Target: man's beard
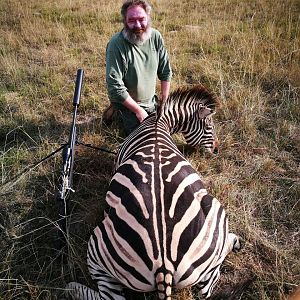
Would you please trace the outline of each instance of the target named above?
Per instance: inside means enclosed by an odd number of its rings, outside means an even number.
[[[125,24],[123,31],[122,30],[124,38],[130,42],[130,43],[138,45],[141,45],[151,37],[152,28],[151,27],[150,23],[148,23],[146,27],[144,29],[137,31],[131,29]]]

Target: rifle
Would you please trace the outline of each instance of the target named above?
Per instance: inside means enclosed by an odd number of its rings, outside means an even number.
[[[81,89],[84,75],[84,71],[82,69],[78,69],[76,79],[75,89],[73,101],[73,116],[71,128],[68,143],[65,144],[62,151],[63,165],[61,174],[59,178],[59,183],[56,198],[59,204],[59,215],[60,217],[58,222],[60,235],[59,242],[61,243],[66,240],[67,228],[67,218],[69,214],[68,203],[68,199],[70,192],[74,192],[72,185],[73,174],[74,158],[74,153],[76,142],[76,126],[77,110],[79,106],[80,101]]]

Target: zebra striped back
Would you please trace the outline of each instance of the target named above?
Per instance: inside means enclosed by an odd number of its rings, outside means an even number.
[[[158,291],[159,299],[171,299],[172,288],[181,288],[198,284],[204,297],[208,297],[219,277],[219,269],[228,252],[239,247],[237,236],[228,233],[228,224],[225,212],[218,200],[208,194],[200,177],[174,144],[171,133],[182,131],[189,138],[199,144],[213,132],[213,127],[208,130],[205,126],[212,126],[203,119],[210,117],[215,103],[206,97],[199,99],[198,90],[181,90],[172,94],[158,115],[152,114],[132,133],[125,140],[118,152],[115,171],[106,196],[108,207],[103,221],[95,229],[88,246],[88,265],[91,275],[98,282],[99,299],[124,300],[123,286],[141,292]],[[69,287],[79,294],[86,288],[72,283]]]

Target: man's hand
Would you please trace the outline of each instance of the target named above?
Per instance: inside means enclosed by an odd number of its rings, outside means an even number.
[[[148,115],[148,113],[141,107],[137,104],[135,100],[134,100],[129,96],[123,103],[124,106],[126,107],[135,114],[137,118],[140,122],[141,123]]]
[[[144,109],[140,107],[140,108],[135,114],[137,118],[140,122],[140,123],[144,121],[143,120],[148,116],[148,114]]]

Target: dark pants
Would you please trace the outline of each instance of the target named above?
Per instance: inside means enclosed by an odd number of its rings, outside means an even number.
[[[126,136],[128,135],[138,127],[140,123],[135,114],[126,108],[124,107],[122,107],[122,108],[118,110],[118,114],[120,117],[122,121],[123,127],[125,131]],[[147,113],[150,114],[156,111],[156,107],[155,106],[151,108],[144,108]]]
[[[121,119],[122,126],[125,131],[126,136],[128,135],[139,126],[140,123],[135,114],[122,105],[117,103],[112,103],[113,106],[117,112],[118,117],[116,118]],[[153,106],[150,108],[144,108],[147,113],[150,114],[156,111],[157,106],[158,102],[158,99],[156,95],[154,95],[153,100]]]

